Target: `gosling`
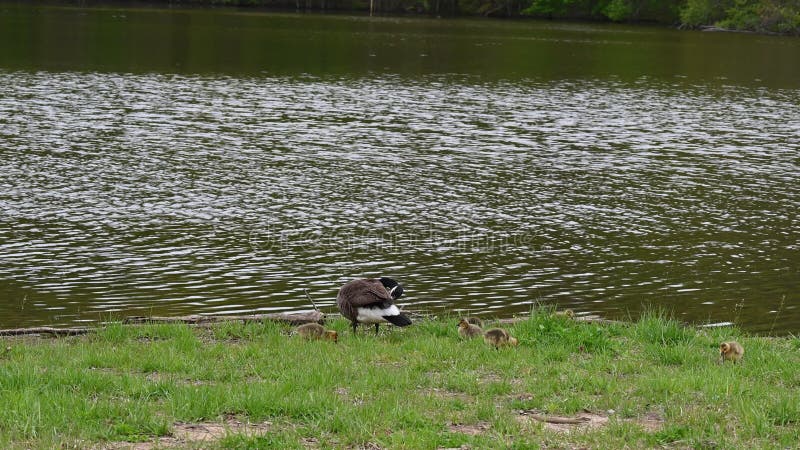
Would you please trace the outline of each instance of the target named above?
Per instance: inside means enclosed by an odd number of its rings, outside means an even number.
[[[727,360],[731,360],[734,364],[742,360],[744,353],[744,349],[739,343],[733,341],[729,342],[723,342],[720,346],[720,356],[721,358],[720,363],[723,364]]]
[[[470,323],[467,319],[461,318],[458,324],[458,332],[460,337],[464,339],[469,339],[483,335],[483,331],[481,327],[477,325]]]
[[[484,341],[488,344],[494,346],[496,349],[505,346],[515,346],[519,344],[516,338],[510,336],[506,330],[498,328],[492,328],[494,329],[487,330],[484,334]]]
[[[299,326],[296,331],[298,335],[308,340],[329,340],[334,342],[338,342],[338,333],[334,330],[326,330],[323,326],[316,323],[308,323]]]
[[[564,317],[570,319],[574,319],[575,315],[574,311],[571,309],[567,309],[563,311],[559,311],[555,312],[555,315],[559,317]]]
[[[469,324],[476,325],[480,327],[484,327],[483,322],[480,318],[476,317],[467,317],[466,320]]]

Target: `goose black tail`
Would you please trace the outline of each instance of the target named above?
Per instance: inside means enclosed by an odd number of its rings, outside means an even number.
[[[383,318],[394,325],[401,327],[407,326],[412,324],[412,322],[407,316],[400,314],[401,315],[383,316]]]

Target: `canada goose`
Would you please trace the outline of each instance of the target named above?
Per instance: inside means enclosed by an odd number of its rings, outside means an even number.
[[[341,287],[337,296],[337,304],[343,316],[350,320],[355,334],[358,323],[375,324],[375,330],[377,335],[380,322],[389,322],[397,326],[403,327],[412,324],[411,320],[400,312],[399,308],[393,302],[403,294],[403,287],[392,278],[382,277],[378,279],[358,279],[350,281]]]
[[[316,340],[320,339],[329,340],[336,342],[338,341],[338,335],[336,331],[325,329],[322,325],[315,323],[308,323],[299,326],[296,330],[298,335],[308,340]]]
[[[461,338],[470,339],[484,334],[480,326],[469,323],[468,319],[461,318],[458,324],[458,333]]]
[[[737,342],[732,341],[730,342],[724,342],[720,345],[720,349],[721,363],[723,363],[727,360],[731,360],[734,364],[743,359],[744,352],[744,348]]]
[[[515,346],[519,343],[516,338],[510,336],[506,330],[499,328],[492,328],[494,329],[487,330],[484,334],[484,340],[487,344],[492,345],[496,348],[504,346]]]

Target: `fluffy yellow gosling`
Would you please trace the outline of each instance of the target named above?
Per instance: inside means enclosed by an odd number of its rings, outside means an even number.
[[[744,353],[744,348],[737,342],[732,341],[730,342],[723,342],[720,346],[720,351],[721,363],[723,363],[727,360],[731,360],[734,364],[742,360]]]
[[[323,326],[316,323],[307,323],[299,326],[296,331],[298,335],[308,340],[317,340],[322,339],[337,342],[338,340],[338,335],[336,331],[332,330],[326,330]]]
[[[461,318],[458,324],[458,332],[460,337],[465,339],[469,339],[483,335],[483,331],[480,326],[473,324],[469,323],[467,319]]]
[[[499,328],[492,328],[494,329],[487,330],[484,334],[484,341],[488,344],[498,348],[505,346],[515,346],[519,343],[516,338],[510,336],[506,330]]]
[[[466,320],[469,324],[476,325],[480,327],[484,326],[483,322],[480,318],[476,317],[467,317]]]
[[[563,311],[558,311],[554,314],[557,316],[564,317],[571,319],[575,318],[575,312],[571,309],[567,309]]]

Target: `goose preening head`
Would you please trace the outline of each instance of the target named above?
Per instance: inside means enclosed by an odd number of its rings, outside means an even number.
[[[744,348],[738,343],[734,341],[729,342],[723,342],[720,346],[720,351],[721,363],[723,363],[727,360],[731,360],[734,364],[742,359],[744,354]]]
[[[484,334],[484,341],[488,344],[498,348],[505,346],[515,346],[519,343],[516,338],[510,336],[506,330],[499,328],[492,328],[494,329],[487,330]]]
[[[398,282],[391,278],[384,277],[379,278],[380,283],[384,286],[393,300],[399,299],[402,295],[404,291],[402,286]]]
[[[332,330],[328,330],[318,323],[308,323],[299,326],[296,330],[298,335],[308,340],[317,340],[321,339],[336,342],[338,341],[338,335],[336,331]]]
[[[376,335],[380,324],[386,322],[402,327],[412,324],[408,317],[402,314],[394,302],[403,295],[403,287],[396,280],[386,277],[382,277],[378,279],[358,279],[350,281],[341,287],[337,296],[337,304],[343,316],[352,322],[353,331],[355,332],[358,323],[375,324]]]
[[[465,339],[469,339],[483,335],[483,332],[480,326],[471,323],[467,320],[469,319],[461,318],[458,324],[458,332],[460,337]]]

